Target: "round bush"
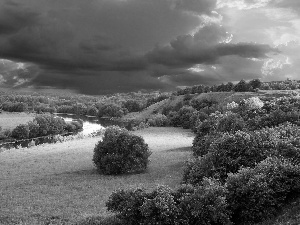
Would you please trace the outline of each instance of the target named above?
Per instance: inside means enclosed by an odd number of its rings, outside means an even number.
[[[129,133],[126,129],[122,129],[118,127],[114,126],[106,129],[103,140],[98,142],[94,148],[94,152],[93,161],[98,170],[102,174],[121,174],[135,172],[139,172],[144,171],[147,167],[149,161],[148,158],[151,154],[147,145],[142,137]]]

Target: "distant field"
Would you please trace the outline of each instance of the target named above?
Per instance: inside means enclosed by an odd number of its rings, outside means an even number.
[[[16,127],[16,126],[20,124],[24,124],[34,119],[35,114],[29,113],[15,113],[4,112],[0,113],[0,127],[2,127],[2,129],[12,129]]]
[[[71,224],[76,220],[95,215],[109,215],[105,207],[105,203],[112,192],[119,188],[126,188],[140,186],[151,189],[160,184],[170,185],[172,187],[179,185],[182,177],[185,162],[190,156],[192,143],[194,136],[190,131],[179,128],[148,128],[143,130],[133,132],[143,137],[153,153],[150,157],[151,162],[148,169],[145,173],[119,176],[104,176],[97,173],[92,162],[93,148],[100,138],[90,138],[55,144],[49,144],[42,146],[38,146],[27,149],[13,149],[0,153],[0,220],[0,224],[45,224],[50,221],[54,224]]]

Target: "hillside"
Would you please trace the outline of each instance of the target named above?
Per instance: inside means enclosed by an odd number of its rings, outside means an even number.
[[[262,97],[271,98],[276,98],[284,96],[288,96],[292,93],[300,93],[299,89],[295,90],[260,90],[257,92],[212,92],[197,94],[190,94],[191,100],[195,99],[200,100],[207,100],[214,101],[221,105],[225,105],[233,101],[238,102],[244,99],[255,97],[264,98]],[[175,107],[179,103],[184,101],[184,95],[180,95],[178,96],[172,96],[169,98],[156,103],[148,107],[140,112],[135,112],[129,113],[121,118],[126,121],[126,120],[135,119],[140,120],[149,118],[150,115],[158,113],[162,113],[164,108],[171,107]]]

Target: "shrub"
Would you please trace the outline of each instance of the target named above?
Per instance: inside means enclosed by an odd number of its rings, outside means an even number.
[[[187,184],[196,185],[198,185],[202,183],[202,182],[205,177],[212,178],[219,178],[219,176],[216,171],[214,167],[213,160],[213,155],[209,154],[204,155],[204,156],[197,158],[192,161],[188,162],[184,171],[183,178],[183,182]]]
[[[174,111],[170,111],[167,116],[170,122],[170,126],[171,124],[172,126],[177,127],[181,125],[180,117],[179,116],[178,112]]]
[[[128,224],[155,224],[178,225],[216,224],[225,225],[231,224],[230,219],[230,213],[227,209],[226,197],[226,189],[215,180],[206,178],[202,185],[198,187],[187,186],[183,186],[176,190],[173,190],[166,186],[158,186],[156,189],[149,193],[145,192],[145,190],[138,188],[136,189],[122,190],[112,193],[106,205],[109,210],[117,213],[117,217],[118,217]]]
[[[114,104],[108,104],[100,106],[99,107],[98,116],[99,118],[104,117],[121,117],[128,112],[127,111],[127,110],[123,108],[118,105]]]
[[[15,128],[12,130],[12,135],[10,135],[14,138],[19,139],[27,139],[29,136],[29,130],[28,125],[24,124],[21,124],[19,125]]]
[[[149,150],[148,145],[144,142],[143,138],[129,133],[126,129],[121,129],[118,127],[109,127],[105,132],[103,140],[98,142],[94,149],[93,161],[99,172],[103,174],[120,174],[132,172],[138,172],[142,171],[146,169],[149,161],[148,158],[151,153]]]
[[[245,121],[241,117],[240,115],[233,113],[226,113],[218,122],[217,127],[217,131],[220,132],[234,132],[239,130],[243,130],[246,125]]]
[[[285,202],[288,196],[299,192],[300,184],[300,169],[299,165],[295,165],[286,159],[274,157],[272,158],[268,158],[261,162],[254,168],[242,168],[235,174],[229,174],[226,184],[228,192],[227,197],[229,208],[233,213],[233,221],[237,224],[253,224],[274,216],[277,211]]]
[[[193,193],[186,195],[180,203],[180,207],[186,218],[188,218],[188,224],[206,224],[211,225],[215,224],[224,225],[228,225],[232,224],[231,219],[231,213],[228,209],[228,205],[226,200],[226,196],[227,192],[226,188],[220,184],[217,180],[205,178],[201,186],[195,188]]]
[[[93,116],[97,116],[98,112],[98,109],[94,106],[89,106],[91,107],[87,107],[87,115]]]
[[[220,134],[216,135],[217,134],[209,135],[210,134],[203,136],[196,136],[193,141],[193,145],[192,149],[194,157],[199,157],[203,156],[208,153],[210,145],[217,139]]]
[[[39,126],[36,121],[30,121],[27,123],[29,130],[29,138],[31,138],[38,137],[39,135]]]
[[[197,110],[190,106],[184,106],[178,111],[178,115],[180,123],[180,124],[184,129],[188,129],[192,127],[192,123],[191,118],[194,112],[195,113],[196,111]]]
[[[37,115],[33,121],[33,122],[38,124],[39,128],[39,133],[38,131],[39,136],[43,136],[53,134],[58,134],[63,133],[64,129],[65,129],[66,125],[65,121],[61,118],[57,118],[52,115],[46,114],[42,114],[44,115]]]
[[[137,224],[134,222],[138,221],[141,221],[143,218],[142,212],[140,211],[140,207],[143,205],[145,198],[147,194],[144,190],[140,188],[135,188],[137,189],[120,190],[113,192],[106,203],[107,210],[118,213],[118,218],[123,219],[129,224]]]
[[[244,80],[242,80],[234,86],[234,91],[237,92],[245,92],[249,91],[251,86]]]
[[[168,120],[167,116],[158,113],[158,114],[151,115],[149,119],[147,120],[147,124],[148,122],[150,126],[156,127],[160,127],[167,126],[169,124],[169,120]]]
[[[123,103],[122,107],[127,109],[129,113],[130,112],[137,112],[141,110],[142,108],[141,104],[138,101],[134,100],[127,100],[127,101]]]
[[[253,168],[256,164],[270,156],[280,156],[291,160],[296,163],[300,163],[300,131],[298,126],[287,123],[274,128],[267,128],[256,131],[238,131],[234,133],[216,133],[203,136],[197,135],[194,140],[192,149],[194,156],[199,158],[189,163],[185,171],[184,178],[185,182],[196,184],[200,182],[203,177],[217,177],[221,179],[221,181],[225,181],[228,172],[236,173],[241,166]]]
[[[129,120],[126,126],[125,125],[126,129],[127,129],[131,131],[144,129],[149,127],[149,123],[147,123],[145,119],[133,119]]]

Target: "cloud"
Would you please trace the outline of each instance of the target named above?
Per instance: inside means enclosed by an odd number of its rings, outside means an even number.
[[[6,1],[4,2],[0,2],[0,35],[6,35],[14,33],[25,27],[30,27],[34,25],[35,25],[38,20],[39,14],[38,12],[34,12],[33,10],[29,8],[19,4],[12,1]]]
[[[131,79],[136,79],[135,75],[129,76],[125,74],[129,71],[135,74],[139,70],[139,79],[149,83],[149,77],[144,74],[148,62],[143,55],[157,43],[164,44],[175,36],[187,33],[199,25],[200,21],[198,16],[186,12],[190,4],[182,4],[178,1],[172,9],[173,3],[167,0],[134,0],[122,1],[94,0],[90,1],[74,0],[51,1],[43,0],[38,1],[30,0],[18,0],[10,1],[0,0],[0,38],[1,58],[17,62],[27,63],[35,66],[42,72],[32,82],[45,80],[44,84],[48,79],[45,74],[55,77],[58,73],[63,80],[77,77],[83,77],[103,83],[111,76],[112,72],[124,82],[124,86],[131,83]],[[209,12],[213,7],[213,1],[199,1],[199,12]],[[74,88],[82,89],[79,82],[77,87],[71,84]],[[52,85],[60,85],[58,82]]]
[[[245,78],[254,78],[263,76],[262,69],[271,68],[271,60],[285,62],[287,56],[292,64],[296,64],[296,57],[292,51],[277,46],[293,40],[300,35],[299,15],[295,13],[289,15],[292,6],[297,10],[297,1],[292,1],[288,5],[286,1],[256,0],[125,0],[92,0],[88,1],[78,0],[0,0],[0,57],[6,60],[9,69],[0,66],[1,82],[8,86],[48,86],[73,89],[86,93],[94,94],[145,89],[169,89],[178,85],[202,83],[210,84]],[[23,68],[17,68],[18,63],[22,63]]]
[[[186,35],[177,37],[175,40],[171,41],[169,45],[154,48],[147,56],[150,62],[163,65],[170,67],[189,67],[195,64],[214,64],[218,63],[219,58],[228,55],[236,55],[245,58],[267,58],[267,53],[278,52],[278,50],[267,45],[251,43],[227,43],[224,41],[228,38],[228,34],[223,27],[215,24],[201,28],[195,35]]]
[[[201,0],[203,1],[195,0],[170,0],[171,3],[173,8],[175,9],[187,11],[195,13],[200,15],[203,14],[210,14],[214,9],[217,2],[217,0]]]

